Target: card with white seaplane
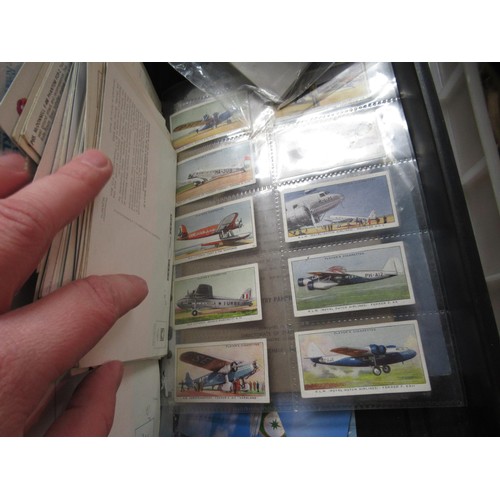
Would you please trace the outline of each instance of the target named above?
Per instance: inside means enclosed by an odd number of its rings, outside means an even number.
[[[407,305],[415,303],[403,242],[395,242],[348,250],[311,255],[289,259],[289,266],[294,312],[296,317]]]
[[[174,281],[175,326],[176,330],[232,323],[238,323],[261,320],[262,314],[258,264],[243,265],[208,273],[201,273],[180,278]]]
[[[207,209],[197,211],[177,218],[175,224],[176,235],[175,248],[175,264],[182,263],[217,255],[235,252],[256,247],[257,243],[255,231],[254,211],[252,198],[245,198],[234,202],[226,203]]]
[[[223,342],[217,342],[176,345],[175,358],[175,402],[210,403],[268,403],[270,400],[267,353],[267,343],[266,338],[258,339]]]
[[[325,183],[282,192],[281,197],[283,217],[285,224],[285,241],[290,242],[334,236],[341,233],[345,234],[370,231],[398,226],[398,220],[391,183],[387,173],[376,173],[376,174],[353,177],[339,181]]]
[[[352,328],[340,328],[299,332],[295,332],[296,348],[302,397],[309,398],[339,396],[354,396],[372,394],[418,392],[425,392],[431,389],[417,321],[408,321],[360,326]]]

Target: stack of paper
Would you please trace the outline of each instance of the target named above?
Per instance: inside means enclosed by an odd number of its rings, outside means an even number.
[[[175,209],[173,197],[167,195],[167,187],[175,184],[176,158],[164,120],[159,111],[159,103],[142,65],[133,63],[24,63],[0,104],[0,126],[16,145],[38,165],[36,178],[51,174],[75,156],[89,148],[98,148],[110,157],[114,168],[112,178],[94,201],[81,216],[57,235],[39,268],[35,300],[72,281],[91,275],[122,273],[139,275],[147,281],[150,292],[142,304],[119,320],[108,334],[80,361],[79,368],[92,367],[114,359],[129,362],[149,363],[158,374],[158,359],[166,354],[168,349],[168,324],[172,271],[172,231]],[[153,383],[151,396],[157,403],[159,388]],[[136,373],[139,368],[127,367],[126,373]]]

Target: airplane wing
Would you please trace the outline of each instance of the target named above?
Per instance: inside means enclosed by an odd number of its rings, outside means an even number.
[[[192,351],[189,351],[181,354],[180,359],[182,361],[198,367],[203,368],[209,371],[216,372],[220,370],[231,363],[227,361],[215,358],[209,355],[204,354]]]
[[[320,279],[332,279],[336,277],[342,276],[346,274],[346,271],[344,267],[339,266],[335,266],[330,268],[326,271],[316,271],[308,272],[308,274],[315,276],[316,276]]]
[[[240,241],[249,237],[251,233],[246,233],[237,236],[229,237],[225,237],[222,239],[215,241],[204,243],[201,244],[202,247],[207,246],[217,246],[230,245],[238,243]]]
[[[363,357],[371,354],[371,351],[367,349],[359,348],[344,347],[341,347],[337,348],[331,349],[331,352],[333,352],[353,357]]]
[[[202,125],[206,123],[206,120],[199,120],[197,121],[191,122],[179,125],[180,126],[175,127],[173,131],[176,132],[180,131],[185,129],[192,128]]]
[[[224,230],[229,226],[230,227],[234,224],[239,214],[235,212],[223,218],[218,227],[217,228],[217,232],[220,232]]]
[[[329,222],[336,223],[348,222],[357,221],[364,222],[368,221],[368,217],[358,216],[352,216],[348,215],[342,216],[338,215],[340,216],[329,216],[324,219],[328,220]]]

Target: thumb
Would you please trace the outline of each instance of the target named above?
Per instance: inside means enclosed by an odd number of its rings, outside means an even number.
[[[86,377],[77,389],[64,413],[57,419],[47,432],[46,436],[108,436],[113,423],[117,391],[123,375],[123,366],[121,362],[113,361],[102,365]]]

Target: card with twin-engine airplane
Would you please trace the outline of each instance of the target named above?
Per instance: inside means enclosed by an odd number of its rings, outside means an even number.
[[[175,263],[182,263],[217,255],[235,252],[256,247],[257,243],[255,231],[254,211],[252,198],[245,198],[234,202],[225,203],[209,209],[200,210],[177,218],[175,224],[176,235],[175,248]]]
[[[414,296],[403,243],[396,242],[340,251],[311,255],[289,259],[289,269],[295,317],[306,316],[415,304]]]
[[[270,401],[268,364],[267,357],[267,343],[266,338],[258,339],[223,342],[217,342],[177,345],[175,352],[175,401],[190,403],[265,403]]]
[[[262,314],[258,264],[250,264],[207,273],[201,273],[176,279],[174,283],[175,326],[176,330],[191,328],[262,320]]]
[[[204,102],[184,109],[175,113],[170,116],[170,132],[173,147],[177,150],[182,150],[197,144],[202,143],[248,128],[248,126],[241,111],[234,106],[226,106],[220,100],[212,99],[208,99]]]
[[[405,321],[346,328],[341,328],[299,332],[295,332],[296,348],[302,398],[314,398],[338,396],[352,396],[391,393],[424,392],[431,389],[417,321]]]
[[[179,206],[220,193],[255,183],[255,171],[251,141],[244,140],[227,146],[214,148],[191,156],[186,153],[178,155],[176,190],[176,205]]]
[[[287,191],[281,193],[282,210],[285,227],[285,241],[290,242],[320,238],[344,234],[369,231],[398,226],[398,220],[391,183],[387,172],[374,174],[325,183]]]

